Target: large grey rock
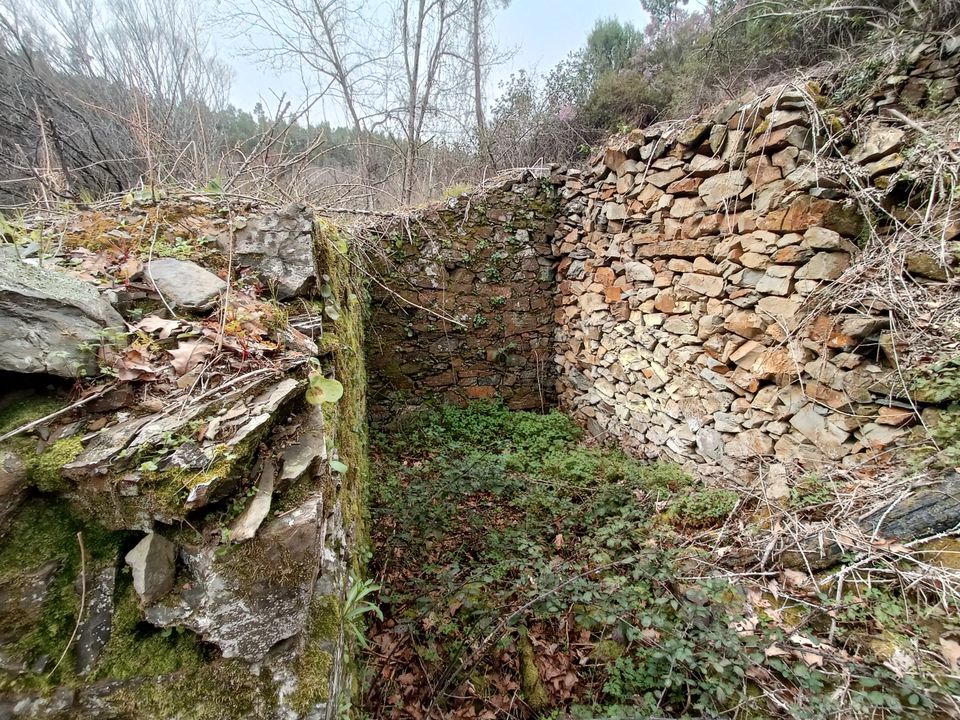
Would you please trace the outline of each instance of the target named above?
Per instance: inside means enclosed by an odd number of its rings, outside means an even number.
[[[149,533],[125,556],[125,560],[132,570],[134,588],[143,603],[147,604],[154,602],[170,592],[174,584],[176,551],[175,545],[165,538],[155,533]]]
[[[314,262],[314,225],[312,215],[303,205],[293,204],[284,209],[250,219],[244,227],[234,233],[234,256],[240,265],[249,267],[257,272],[265,283],[272,287],[278,299],[282,300],[310,294],[316,287],[318,273]],[[229,237],[221,238],[221,244],[229,243]]]
[[[210,310],[227,287],[221,278],[193,262],[167,258],[149,261],[144,271],[145,280],[156,289],[166,301],[175,307],[187,310],[200,311]]]
[[[189,581],[181,592],[145,609],[146,620],[160,627],[179,626],[189,628],[220,648],[225,658],[239,658],[258,663],[278,642],[302,634],[308,620],[310,603],[321,562],[321,498],[315,494],[299,506],[264,525],[254,538],[225,552],[210,546],[183,548],[182,553]]]
[[[0,369],[25,373],[48,373],[64,377],[75,377],[96,372],[95,358],[89,347],[100,342],[106,328],[124,329],[123,319],[93,286],[65,274],[22,263],[16,260],[0,257]]]
[[[316,405],[310,405],[304,410],[302,428],[295,441],[285,448],[280,455],[281,469],[277,483],[278,490],[282,491],[291,485],[301,480],[317,466],[319,461],[327,459],[325,424],[322,408]]]

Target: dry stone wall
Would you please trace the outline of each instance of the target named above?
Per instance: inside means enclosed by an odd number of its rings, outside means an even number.
[[[659,124],[615,138],[583,168],[517,175],[405,218],[391,219],[365,231],[390,255],[369,323],[372,415],[383,419],[398,405],[436,396],[452,402],[501,397],[513,408],[544,408],[556,402],[599,438],[641,455],[676,460],[704,475],[751,472],[768,464],[793,460],[854,465],[912,441],[912,425],[929,427],[932,410],[911,393],[905,373],[911,350],[891,322],[899,312],[879,285],[894,283],[916,297],[950,297],[960,249],[957,221],[929,224],[929,213],[915,211],[918,172],[923,174],[925,131],[908,116],[947,117],[957,108],[960,43],[948,37],[921,44],[894,74],[872,78],[873,93],[850,87],[844,75],[752,93],[689,121]],[[887,240],[899,253],[874,257]]]
[[[436,396],[455,403],[499,397],[512,409],[540,409],[556,405],[554,363],[554,300],[556,260],[550,250],[558,207],[555,183],[547,173],[523,172],[493,181],[478,192],[461,195],[407,217],[392,218],[365,231],[375,244],[388,250],[380,271],[383,282],[372,287],[372,315],[368,325],[369,395],[373,417],[386,417],[390,408]]]
[[[862,282],[858,262],[867,222],[878,225],[854,200],[851,179],[862,187],[857,195],[890,209],[910,129],[897,115],[909,102],[950,103],[956,98],[959,56],[950,41],[925,48],[911,75],[889,77],[881,92],[852,109],[860,115],[853,133],[849,111],[822,112],[829,102],[820,86],[780,87],[737,101],[692,122],[657,125],[617,139],[584,171],[571,170],[562,190],[564,210],[553,248],[558,257],[557,352],[560,403],[596,434],[648,456],[665,456],[697,467],[701,473],[738,471],[777,459],[857,463],[903,440],[916,416],[896,367],[897,351],[890,332],[890,307],[875,298],[836,308],[828,302],[832,289]],[[944,282],[952,272],[950,251],[937,257],[921,252],[907,256],[907,283]],[[941,228],[944,247],[954,248],[957,224]]]

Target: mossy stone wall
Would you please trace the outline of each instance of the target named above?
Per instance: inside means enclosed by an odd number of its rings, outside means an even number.
[[[375,419],[388,417],[392,408],[434,397],[457,405],[475,399],[501,398],[512,409],[544,409],[556,404],[553,352],[556,259],[550,250],[558,207],[555,179],[543,173],[526,172],[493,182],[478,191],[466,193],[409,215],[390,218],[365,229],[361,235],[386,253],[377,271],[381,283],[371,284],[372,304],[367,346],[371,411]]]

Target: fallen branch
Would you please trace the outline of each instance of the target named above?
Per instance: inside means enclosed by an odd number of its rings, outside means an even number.
[[[112,383],[93,395],[82,399],[70,405],[8,432],[0,436],[0,442],[1,442],[33,429],[59,417],[96,399],[103,396],[107,392],[115,387],[116,383]]]
[[[54,673],[60,665],[67,654],[75,639],[81,625],[86,605],[86,553],[82,535],[82,532],[78,532],[76,536],[79,544],[81,564],[81,592],[80,605],[75,626],[71,635],[61,655],[56,663],[46,677],[52,677]]]

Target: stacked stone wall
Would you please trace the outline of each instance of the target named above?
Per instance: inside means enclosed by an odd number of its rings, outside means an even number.
[[[879,294],[864,291],[857,302],[835,303],[836,289],[879,281],[877,263],[861,262],[868,235],[894,234],[922,221],[899,204],[910,191],[905,156],[915,130],[901,117],[918,102],[941,108],[956,100],[957,48],[930,44],[910,75],[889,77],[881,90],[855,107],[828,109],[831,101],[817,84],[778,87],[734,102],[692,122],[659,125],[630,133],[608,146],[585,171],[570,170],[562,191],[564,210],[553,251],[559,256],[557,308],[559,403],[597,435],[651,457],[667,457],[697,467],[701,473],[741,471],[775,459],[858,463],[906,440],[925,408],[909,397],[902,364],[908,348],[898,347],[891,330],[892,306]],[[935,228],[947,253],[907,252],[905,267],[888,274],[900,285],[944,284],[952,277],[958,227],[946,220]]]
[[[546,173],[525,172],[494,181],[478,192],[463,194],[407,217],[393,218],[364,232],[388,252],[372,290],[372,314],[368,326],[368,360],[371,371],[369,395],[374,416],[384,417],[391,408],[433,397],[456,403],[499,397],[513,409],[541,409],[556,406],[554,356],[554,300],[556,260],[550,249],[559,208],[555,185]]]
[[[795,460],[856,465],[913,442],[919,427],[930,429],[938,409],[910,388],[911,363],[931,361],[903,339],[913,319],[893,304],[890,286],[900,287],[910,306],[956,300],[952,285],[960,250],[957,219],[917,205],[925,196],[923,176],[931,135],[909,116],[950,117],[957,107],[958,43],[949,38],[922,43],[895,74],[875,78],[873,93],[847,92],[844,75],[753,93],[685,122],[663,123],[614,138],[581,169],[515,174],[474,192],[365,231],[391,254],[369,326],[373,415],[432,396],[455,402],[499,397],[515,408],[547,408],[556,402],[604,442],[620,444],[635,454],[678,460],[703,475],[751,472],[770,463]],[[950,337],[945,325],[929,336]]]

